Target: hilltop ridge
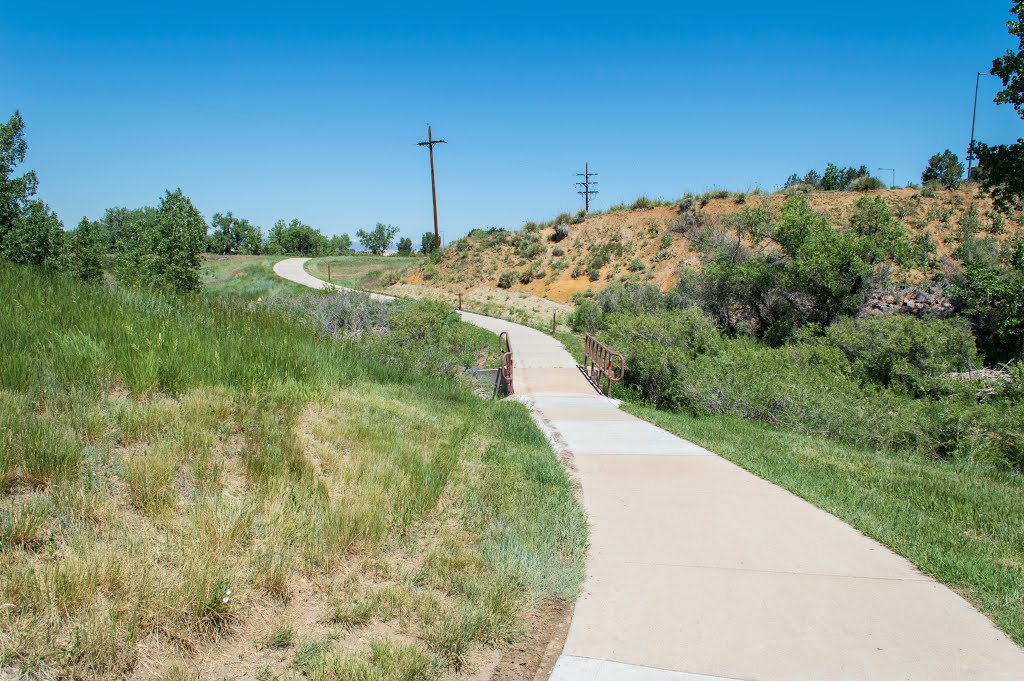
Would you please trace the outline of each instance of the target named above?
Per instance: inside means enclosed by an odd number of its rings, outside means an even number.
[[[564,215],[548,223],[527,223],[517,231],[477,230],[451,243],[437,262],[426,262],[402,276],[402,284],[432,286],[452,293],[482,287],[502,288],[564,303],[572,300],[575,294],[601,290],[615,280],[657,285],[663,292],[674,286],[685,268],[700,267],[699,257],[680,228],[687,212],[698,214],[705,225],[723,224],[745,208],[757,206],[777,208],[792,192],[743,194],[718,190],[668,203],[640,199],[631,206],[621,206],[584,217]],[[954,260],[958,229],[969,219],[976,230],[1001,242],[1021,234],[1020,215],[1010,219],[993,211],[991,200],[970,186],[954,190],[904,188],[866,192],[836,191],[815,191],[804,193],[813,209],[828,216],[834,225],[846,226],[856,201],[864,196],[881,196],[913,241],[930,240],[936,268]],[[569,233],[559,240],[555,227],[565,224]]]

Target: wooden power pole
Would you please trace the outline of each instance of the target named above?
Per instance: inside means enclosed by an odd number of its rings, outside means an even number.
[[[428,140],[423,142],[417,143],[418,146],[427,146],[429,151],[429,157],[431,177],[431,182],[435,244],[435,250],[440,249],[441,245],[438,223],[436,195],[433,149],[434,145],[446,143],[444,139],[434,140],[432,137],[432,132],[431,127],[428,123]]]
[[[599,193],[597,190],[592,190],[590,186],[598,184],[596,181],[591,181],[590,178],[597,175],[597,173],[589,173],[589,164],[585,162],[585,169],[584,173],[577,173],[577,176],[584,177],[584,181],[575,183],[581,188],[578,192],[585,199],[585,213],[589,213],[589,199],[591,195]]]

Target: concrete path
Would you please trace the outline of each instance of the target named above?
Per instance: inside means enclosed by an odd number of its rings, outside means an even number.
[[[550,678],[554,681],[912,681],[1024,681],[1024,652],[954,592],[919,572],[912,564],[832,516],[706,450],[619,410],[615,402],[596,394],[558,341],[532,328],[465,312],[462,318],[493,331],[509,330],[516,363],[516,396],[527,405],[552,442],[575,462],[592,531],[584,591],[577,604],[564,650]],[[303,272],[301,258],[279,262],[274,271],[296,282],[321,288],[324,283]]]

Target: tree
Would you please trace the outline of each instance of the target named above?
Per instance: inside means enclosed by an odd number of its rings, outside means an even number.
[[[376,255],[382,255],[389,249],[392,242],[399,229],[393,226],[381,223],[377,223],[374,229],[368,232],[364,230],[358,230],[357,236],[364,247],[372,253]]]
[[[909,249],[905,233],[880,196],[859,198],[848,230],[833,227],[826,216],[814,211],[804,196],[796,194],[785,201],[778,213],[763,207],[746,208],[732,219],[733,235],[725,235],[710,229],[691,238],[704,260],[700,272],[684,278],[680,284],[680,299],[696,299],[729,335],[737,333],[744,322],[757,335],[774,344],[784,342],[795,327],[809,323],[822,330],[838,318],[858,313],[866,297],[885,278],[884,262],[903,260]]]
[[[22,241],[25,236],[25,222],[28,216],[30,202],[38,187],[38,182],[34,171],[29,171],[20,176],[14,177],[15,168],[25,160],[28,146],[25,137],[25,125],[19,111],[15,111],[6,124],[0,124],[0,256],[21,261],[25,256],[25,246]],[[13,257],[9,254],[9,249],[15,249]]]
[[[114,273],[119,285],[140,287],[153,285],[158,272],[157,259],[155,252],[157,211],[153,209],[133,211],[125,215],[124,221],[119,224],[119,236],[116,242],[116,256]]]
[[[99,281],[103,274],[102,263],[103,256],[106,251],[105,233],[101,224],[83,217],[75,231],[71,236],[73,243],[73,269],[76,276],[80,279],[87,282],[94,282]]]
[[[265,251],[270,254],[292,254],[312,257],[327,254],[329,243],[326,237],[318,230],[293,218],[288,224],[283,220],[278,220],[269,232]]]
[[[330,237],[328,250],[331,255],[338,256],[351,255],[353,252],[351,239],[348,234],[341,234]]]
[[[209,239],[209,251],[214,253],[255,255],[260,253],[262,245],[262,231],[243,218],[237,218],[229,211],[226,215],[214,214],[210,226],[214,230]]]
[[[950,286],[950,294],[959,307],[972,322],[980,349],[985,353],[987,362],[991,364],[1024,358],[1024,238],[1018,238],[1012,249],[1007,249],[997,258],[975,258],[967,262],[963,270]]]
[[[200,288],[199,267],[199,254],[203,252],[206,243],[207,225],[199,212],[179,188],[173,192],[167,191],[161,201],[157,213],[156,227],[157,283],[159,287],[178,292],[189,292]]]
[[[20,216],[6,232],[0,241],[0,250],[5,258],[17,263],[41,266],[51,269],[61,269],[63,265],[64,241],[63,224],[55,213],[41,200],[31,200],[24,205]]]
[[[935,181],[940,182],[946,189],[955,189],[959,187],[964,170],[964,166],[959,160],[958,155],[947,149],[941,153],[931,156],[921,178],[923,184]]]
[[[423,233],[421,240],[421,247],[420,252],[427,255],[433,252],[437,246],[434,233],[431,231]]]
[[[826,168],[824,173],[817,184],[821,189],[830,191],[843,190],[847,190],[856,178],[867,176],[870,174],[866,166],[862,165],[858,168],[846,167],[842,167],[829,163]],[[812,175],[809,172],[804,181],[809,184],[814,184]]]
[[[843,170],[830,162],[826,167],[825,171],[820,182],[821,189],[828,191],[840,190],[842,188]]]
[[[982,188],[992,196],[995,207],[1004,212],[1019,207],[1024,199],[1024,139],[1018,139],[1015,144],[991,146],[977,141],[969,151],[979,160],[978,178]],[[1006,23],[1009,33],[1019,39],[1017,51],[1009,50],[1003,55],[993,60],[991,73],[1001,79],[1003,87],[993,100],[998,104],[1011,104],[1020,117],[1024,120],[1024,2],[1019,0],[1012,5],[1010,12],[1015,17]]]
[[[404,256],[408,256],[412,254],[413,244],[411,239],[407,237],[402,237],[398,242],[397,246],[397,250],[398,254]]]

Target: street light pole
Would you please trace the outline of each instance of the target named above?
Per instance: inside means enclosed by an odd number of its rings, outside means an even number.
[[[892,181],[890,185],[890,189],[895,188],[895,168],[881,168],[881,167],[877,170],[884,171],[892,171]]]
[[[968,162],[967,173],[967,180],[971,181],[971,170],[974,157],[975,131],[976,116],[980,77],[983,76],[991,76],[994,74],[988,73],[977,72],[976,77],[976,86],[974,96],[974,103],[972,116],[971,137],[970,143],[967,155]]]

